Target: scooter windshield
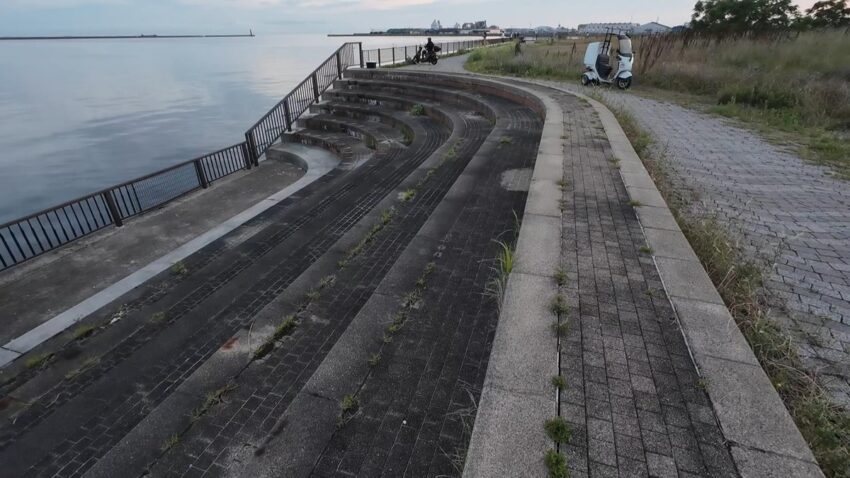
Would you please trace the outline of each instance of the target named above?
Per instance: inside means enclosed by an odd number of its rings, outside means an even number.
[[[631,57],[633,52],[632,47],[632,43],[631,39],[625,36],[622,36],[618,38],[619,45],[618,50],[620,55],[626,57]]]

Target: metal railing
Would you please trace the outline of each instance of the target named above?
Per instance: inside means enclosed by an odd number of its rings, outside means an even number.
[[[393,65],[408,62],[416,53],[418,45],[409,46],[363,50],[363,58],[364,64],[373,62],[378,66]],[[501,38],[496,38],[435,43],[442,50],[438,53],[438,57],[446,56],[480,47],[507,42],[512,40],[509,38]]]
[[[285,132],[290,131],[296,120],[308,110],[346,69],[355,66],[363,67],[367,61],[375,61],[380,65],[405,61],[407,52],[415,53],[415,46],[363,51],[361,43],[345,43],[330,56],[245,133],[245,141],[150,174],[0,225],[0,271],[4,270],[112,225],[120,227],[125,220],[152,210],[193,191],[207,187],[216,181],[241,170],[258,166],[262,156]],[[500,42],[505,39],[490,39],[439,43],[442,55]],[[390,61],[381,62],[381,51],[390,51]]]

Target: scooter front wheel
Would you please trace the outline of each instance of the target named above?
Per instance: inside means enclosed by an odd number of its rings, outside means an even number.
[[[588,86],[590,83],[590,78],[586,75],[582,75],[580,80],[582,85],[584,86]]]
[[[617,86],[621,89],[624,90],[629,88],[632,80],[630,76],[629,78],[618,78],[617,82]]]

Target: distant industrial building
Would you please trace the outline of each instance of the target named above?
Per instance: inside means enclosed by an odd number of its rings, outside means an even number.
[[[586,35],[590,35],[605,34],[608,30],[620,31],[628,33],[632,32],[635,28],[640,27],[640,24],[622,22],[624,23],[591,23],[578,25],[577,29],[579,34]]]
[[[668,33],[671,31],[671,28],[662,24],[655,22],[650,22],[634,28],[631,33],[635,35],[657,34]]]

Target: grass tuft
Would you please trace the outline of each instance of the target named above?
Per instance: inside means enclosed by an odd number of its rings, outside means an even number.
[[[511,144],[512,142],[512,138],[507,136],[502,136],[501,138],[500,136],[499,143],[502,144]]]
[[[368,363],[370,367],[374,367],[378,365],[379,364],[381,359],[381,355],[379,353],[375,353],[377,354],[374,354],[369,358]]]
[[[554,332],[556,336],[561,337],[566,336],[569,331],[569,323],[565,321],[558,323],[553,323],[552,326]]]
[[[403,202],[407,202],[414,198],[416,194],[416,190],[412,188],[406,190],[400,194],[400,200]]]
[[[546,420],[544,427],[547,434],[552,440],[560,444],[564,444],[568,443],[571,437],[571,430],[569,425],[561,416]]]
[[[165,313],[166,312],[159,312],[155,313],[151,316],[150,321],[154,323],[159,323],[164,321],[167,317]]]
[[[646,254],[653,254],[654,250],[650,247],[645,245],[643,247],[642,245],[639,249],[640,252]]]
[[[555,315],[561,315],[566,314],[569,310],[566,300],[561,294],[557,294],[552,300],[550,304],[550,311]]]
[[[567,281],[567,274],[565,270],[561,267],[560,267],[555,271],[554,278],[556,282],[556,283],[559,287],[565,285]]]
[[[188,270],[186,266],[182,261],[178,261],[171,266],[170,271],[173,275],[178,275],[182,276],[188,273]]]
[[[545,458],[545,462],[549,478],[569,478],[570,475],[566,465],[566,458],[556,450],[551,449],[546,452]]]
[[[643,203],[641,201],[637,200],[629,200],[627,204],[630,206],[635,207],[639,207],[643,206]]]
[[[340,403],[340,412],[337,424],[340,427],[346,424],[356,413],[359,407],[359,402],[356,396],[352,394],[344,396]]]
[[[25,362],[26,368],[31,369],[42,368],[53,358],[53,354],[49,353],[45,353],[41,354],[38,354],[27,358]]]
[[[97,328],[97,326],[90,324],[84,324],[75,328],[72,333],[73,340],[79,340],[88,337],[94,333]]]
[[[425,115],[425,109],[424,105],[419,104],[413,105],[410,110],[410,114],[413,116],[421,116]]]
[[[551,382],[553,386],[554,386],[559,390],[563,390],[566,386],[566,382],[565,378],[561,375],[556,375],[551,378]]]
[[[173,434],[168,437],[163,444],[160,451],[166,452],[170,450],[179,444],[180,440],[180,436],[177,434]]]

